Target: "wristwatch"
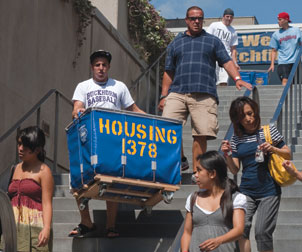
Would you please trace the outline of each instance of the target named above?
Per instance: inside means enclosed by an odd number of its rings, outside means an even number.
[[[234,79],[235,83],[236,82],[239,80],[241,80],[241,77],[240,76],[236,76]]]
[[[167,97],[167,95],[161,95],[159,99],[160,100],[161,100]]]

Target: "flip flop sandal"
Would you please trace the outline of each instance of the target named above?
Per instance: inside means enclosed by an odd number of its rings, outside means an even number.
[[[116,238],[120,236],[120,235],[116,228],[115,227],[111,227],[111,228],[106,229],[106,237],[109,238]]]
[[[96,230],[96,228],[95,224],[90,228],[85,225],[81,224],[78,225],[78,226],[73,229],[73,231],[75,231],[78,233],[71,233],[67,236],[72,237],[86,237],[84,236]]]

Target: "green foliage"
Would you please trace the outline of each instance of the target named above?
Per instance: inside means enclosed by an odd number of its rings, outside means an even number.
[[[73,61],[73,65],[75,68],[76,62],[77,60],[80,55],[80,49],[82,46],[84,42],[85,39],[86,41],[85,33],[87,26],[90,25],[93,8],[92,3],[88,0],[72,0],[73,7],[79,18],[79,22],[77,30],[77,44],[75,57]]]
[[[128,0],[129,20],[129,31],[130,35],[135,47],[138,51],[141,56],[150,64],[154,62],[166,48],[169,43],[171,42],[174,37],[172,33],[168,31],[165,27],[165,20],[159,14],[155,9],[149,2],[148,0]]]

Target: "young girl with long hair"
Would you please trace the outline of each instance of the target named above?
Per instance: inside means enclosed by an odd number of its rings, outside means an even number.
[[[51,224],[52,220],[52,201],[54,186],[53,176],[49,167],[44,163],[45,153],[44,149],[45,141],[45,136],[42,130],[37,127],[32,126],[21,130],[17,136],[18,154],[21,161],[15,166],[12,178],[8,190],[8,194],[11,199],[17,228],[17,251],[52,251],[52,246]]]
[[[234,127],[234,134],[230,142],[226,141],[222,142],[221,150],[225,153],[228,166],[230,170],[233,174],[237,174],[240,168],[240,162],[242,166],[242,173],[240,187],[240,192],[247,196],[247,209],[245,217],[245,227],[243,237],[239,242],[241,252],[251,252],[251,247],[249,238],[253,217],[257,210],[257,218],[255,224],[255,237],[258,251],[273,252],[273,233],[276,226],[281,194],[281,188],[273,179],[270,174],[268,167],[268,159],[270,151],[276,153],[286,159],[291,159],[291,152],[287,145],[284,143],[283,138],[277,130],[275,126],[270,126],[270,133],[273,144],[266,142],[264,133],[261,124],[260,114],[258,104],[248,97],[238,97],[232,103],[229,111],[230,117]]]
[[[227,167],[225,159],[216,151],[208,151],[198,157],[197,171],[195,175],[199,191],[192,194],[187,198],[186,207],[187,212],[184,227],[184,232],[181,241],[181,246],[182,252],[194,252],[207,251],[228,252],[238,251],[238,247],[235,242],[242,234],[244,230],[244,221],[246,198],[243,194],[239,193],[237,185],[227,176]]]

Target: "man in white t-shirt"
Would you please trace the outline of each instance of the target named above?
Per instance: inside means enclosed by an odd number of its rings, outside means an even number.
[[[109,51],[99,50],[91,54],[90,58],[91,68],[93,74],[92,78],[78,84],[76,88],[72,99],[74,104],[72,114],[73,118],[77,118],[79,112],[83,113],[87,108],[94,107],[116,109],[123,109],[134,112],[145,113],[144,111],[140,110],[134,102],[126,85],[122,82],[109,78],[108,74],[112,57]],[[90,217],[88,205],[87,205],[84,210],[80,210],[81,220],[80,224],[70,232],[69,237],[83,237],[88,233],[96,230],[95,226],[92,222]],[[107,207],[107,221],[106,223],[107,237],[111,238],[119,236],[115,226],[118,207],[118,203],[114,202],[106,201]]]
[[[226,49],[236,66],[239,71],[240,68],[237,63],[237,52],[236,47],[238,44],[238,37],[237,33],[233,27],[231,25],[232,22],[234,17],[234,12],[232,9],[228,8],[223,12],[223,17],[221,22],[215,22],[210,25],[207,30],[207,32],[214,35],[220,39],[223,43]],[[229,77],[227,73],[223,67],[220,67],[217,63],[216,71],[217,85],[226,86],[228,82],[228,77]]]

